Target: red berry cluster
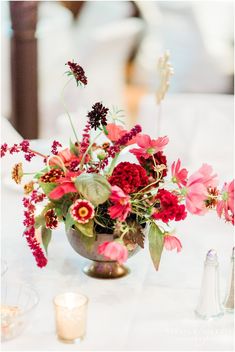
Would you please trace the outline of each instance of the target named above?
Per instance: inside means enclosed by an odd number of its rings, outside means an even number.
[[[91,127],[90,122],[87,122],[87,123],[83,131],[82,137],[82,141],[80,145],[80,151],[82,155],[85,153],[90,144],[90,133]]]
[[[52,154],[57,155],[58,153],[58,149],[57,151],[58,147],[62,147],[62,144],[59,142],[55,140],[54,140],[52,144],[51,151]]]
[[[1,144],[1,157],[4,157],[7,152],[8,152],[11,154],[18,153],[22,151],[24,154],[24,156],[27,161],[31,161],[32,158],[36,155],[30,148],[29,143],[27,140],[23,140],[21,143],[17,144],[15,144],[11,147],[9,147],[5,142],[2,146]]]
[[[187,213],[185,210],[185,206],[181,204],[179,204],[179,200],[177,196],[174,194],[164,189],[159,189],[157,195],[156,194],[156,199],[158,207],[157,211],[152,215],[153,218],[157,220],[161,220],[165,223],[167,223],[171,220],[179,221],[185,219],[187,215]]]

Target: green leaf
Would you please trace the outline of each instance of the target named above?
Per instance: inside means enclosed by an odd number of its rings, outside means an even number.
[[[75,223],[75,221],[72,217],[69,210],[68,210],[65,221],[65,228],[67,232],[71,226],[72,227]]]
[[[52,232],[52,230],[47,228],[44,226],[42,226],[41,231],[42,241],[44,248],[47,254],[47,252],[48,246],[51,240]]]
[[[57,217],[61,218],[63,215],[63,213],[61,209],[57,207],[56,209],[55,207],[55,212],[57,216]]]
[[[74,144],[71,140],[70,138],[70,149],[71,153],[77,156],[78,156],[78,151]]]
[[[58,185],[55,183],[49,183],[39,182],[39,184],[45,194],[47,195]]]
[[[81,237],[82,235],[82,242],[84,246],[88,252],[92,252],[94,248],[94,245],[96,240],[96,236],[90,237],[86,236],[82,234]]]
[[[36,229],[37,229],[42,226],[45,225],[45,218],[43,214],[41,214],[35,217],[35,225],[34,225]]]
[[[89,221],[89,222],[85,224],[81,224],[76,222],[75,224],[75,228],[82,232],[82,234],[88,237],[93,237],[94,232],[93,234],[94,221],[92,220]]]
[[[82,174],[76,178],[75,185],[77,189],[84,197],[85,198],[90,201],[96,206],[103,203],[109,198],[111,191],[111,186],[104,176],[97,174],[93,173],[90,173],[86,174]]]
[[[39,179],[41,176],[47,172],[48,172],[48,168],[47,167],[43,169],[34,175],[34,179],[35,178]]]
[[[149,241],[149,248],[151,257],[156,270],[158,270],[160,262],[161,256],[163,249],[163,245],[164,243],[163,238],[163,234],[159,228],[155,223],[152,223],[150,226],[148,237]]]

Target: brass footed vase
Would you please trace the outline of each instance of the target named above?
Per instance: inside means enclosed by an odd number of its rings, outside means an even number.
[[[91,277],[95,278],[104,279],[113,279],[120,278],[128,274],[129,270],[126,266],[122,265],[115,261],[109,260],[98,254],[98,246],[107,241],[113,241],[115,238],[114,234],[96,234],[94,238],[89,238],[83,235],[80,231],[71,228],[66,232],[69,243],[72,247],[77,253],[86,258],[93,261],[91,264],[84,267],[83,269],[84,273]],[[129,257],[135,254],[139,250],[139,246],[137,244],[134,249],[129,252]]]

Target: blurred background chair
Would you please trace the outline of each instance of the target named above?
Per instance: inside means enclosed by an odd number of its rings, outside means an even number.
[[[11,2],[11,6],[20,3],[28,8],[38,6],[36,26],[31,15],[26,22],[21,15],[24,26],[28,25],[26,39],[30,37],[27,44],[32,47],[37,42],[38,51],[36,58],[30,48],[28,53],[21,47],[21,58],[28,57],[23,69],[22,61],[18,61],[16,55],[11,65],[17,67],[17,74],[10,76],[10,39],[12,35],[9,11],[9,2],[2,2],[1,22],[2,26],[1,42],[2,46],[2,90],[4,94],[2,101],[2,114],[8,118],[15,116],[12,120],[18,119],[16,126],[23,136],[28,138],[47,137],[55,133],[58,126],[58,134],[63,126],[57,118],[64,111],[59,96],[66,79],[62,74],[66,70],[65,61],[73,59],[79,62],[86,70],[90,84],[85,90],[78,89],[71,83],[66,94],[69,108],[75,113],[75,118],[81,119],[94,101],[102,99],[104,104],[117,104],[127,109],[127,121],[131,126],[135,121],[141,100],[149,93],[154,91],[156,79],[156,61],[165,49],[169,49],[175,70],[175,74],[171,87],[171,92],[214,93],[233,94],[233,4],[229,2],[196,3],[192,1],[168,2],[156,1],[89,1],[77,2],[65,1]],[[16,115],[14,106],[24,106],[27,115],[20,110]],[[15,88],[17,80],[25,83],[18,85],[16,94]],[[35,100],[35,85],[38,99],[38,109]],[[18,12],[18,31],[21,24]],[[81,117],[77,109],[81,106]],[[37,70],[32,69],[37,65]],[[18,41],[20,36],[16,35]]]

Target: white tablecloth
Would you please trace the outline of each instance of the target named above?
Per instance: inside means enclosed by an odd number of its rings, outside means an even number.
[[[81,270],[86,260],[76,254],[67,242],[63,226],[55,232],[49,248],[49,263],[45,269],[38,269],[22,236],[23,228],[22,222],[23,214],[21,203],[22,194],[14,189],[3,184],[2,191],[2,252],[9,268],[3,280],[24,280],[34,285],[40,296],[40,301],[28,327],[20,337],[2,344],[3,351],[69,351],[81,350],[88,351],[103,350],[107,351],[122,350],[175,350],[179,351],[190,350],[233,350],[233,316],[228,314],[212,322],[197,320],[194,315],[194,310],[197,303],[205,254],[211,248],[217,249],[220,265],[221,300],[224,296],[233,242],[232,227],[217,218],[216,214],[212,213],[204,217],[188,216],[186,220],[177,224],[177,234],[183,245],[182,253],[164,251],[159,272],[155,272],[146,248],[128,261],[131,273],[122,279],[107,281],[93,279],[86,276]],[[167,134],[171,141],[166,151],[170,161],[180,156],[184,165],[192,172],[204,162],[211,163],[222,179],[232,180],[233,98],[226,96],[216,96],[184,95],[182,96],[169,96],[164,103],[161,130],[161,134]],[[65,345],[56,339],[52,299],[59,292],[72,289],[79,290],[89,297],[88,323],[86,339],[79,345]],[[150,113],[154,98],[150,96],[145,99],[146,122]],[[2,133],[3,138],[8,134],[7,130]]]

